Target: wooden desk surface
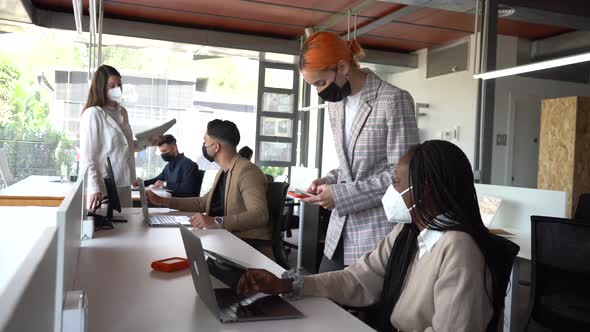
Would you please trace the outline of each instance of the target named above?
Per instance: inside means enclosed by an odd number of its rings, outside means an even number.
[[[59,177],[51,176],[46,176],[32,175],[4,189],[0,190],[0,206],[45,206],[54,207],[59,206],[66,195],[73,187],[74,183],[63,183],[59,182]]]

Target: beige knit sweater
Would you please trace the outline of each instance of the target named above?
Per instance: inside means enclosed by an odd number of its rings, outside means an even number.
[[[401,295],[391,317],[391,322],[394,327],[402,331],[463,331],[470,332],[485,331],[494,311],[484,288],[484,258],[471,236],[463,232],[447,231],[428,253],[419,259],[417,254],[408,272]],[[375,304],[379,299],[382,289],[386,265],[395,240],[401,229],[399,224],[378,246],[374,251],[364,256],[344,270],[304,277],[304,296],[327,297],[340,304],[359,307]],[[491,295],[490,274],[488,269],[487,275],[488,291]]]

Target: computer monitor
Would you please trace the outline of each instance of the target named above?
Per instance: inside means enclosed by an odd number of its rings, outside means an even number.
[[[95,230],[106,229],[110,229],[114,228],[113,222],[126,222],[126,220],[117,218],[118,219],[113,218],[113,211],[121,212],[121,206],[119,198],[118,193],[111,161],[110,157],[107,157],[107,174],[104,178],[104,181],[107,193],[107,196],[104,198],[102,203],[107,203],[107,212],[106,216],[97,215],[93,213],[94,220],[95,226]]]
[[[105,185],[107,192],[108,203],[107,214],[107,219],[113,221],[113,210],[116,210],[117,212],[121,212],[121,206],[118,194],[111,162],[110,157],[107,157],[107,175],[104,179]]]

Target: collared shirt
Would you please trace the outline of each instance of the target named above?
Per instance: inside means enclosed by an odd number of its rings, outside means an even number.
[[[422,258],[426,253],[429,253],[444,233],[444,232],[429,229],[425,228],[419,233],[418,238],[418,246],[419,248],[418,259]]]

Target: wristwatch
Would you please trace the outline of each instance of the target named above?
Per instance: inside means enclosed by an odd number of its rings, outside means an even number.
[[[223,228],[224,224],[224,217],[216,216],[218,217],[214,217],[214,221],[215,221],[219,229]]]

